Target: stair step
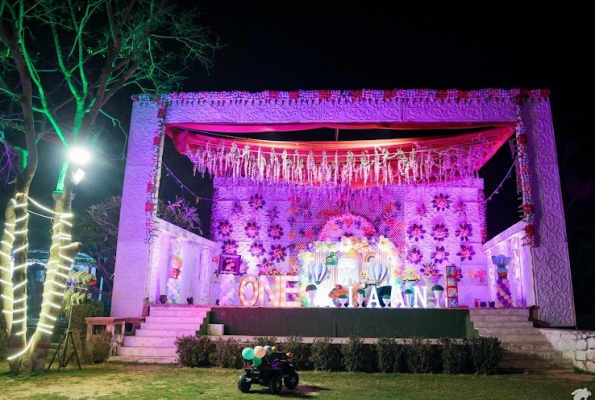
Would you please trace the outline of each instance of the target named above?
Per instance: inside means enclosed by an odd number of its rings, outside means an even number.
[[[148,337],[132,336],[124,337],[123,346],[128,347],[175,347],[175,342],[177,339],[177,337]]]
[[[152,316],[148,316],[145,320],[146,323],[157,324],[165,324],[168,326],[171,324],[179,323],[190,324],[196,324],[200,325],[204,321],[204,317],[197,317],[193,316],[193,317],[187,316],[189,317],[169,316],[158,316],[160,317]]]
[[[172,357],[176,357],[176,347],[172,346],[164,347],[126,347],[122,346],[117,348],[117,355],[128,356],[150,356],[165,357],[163,356]]]
[[[528,334],[529,335],[521,334],[515,334],[511,335],[499,335],[498,337],[502,343],[515,343],[538,344],[545,344],[550,345],[549,341],[544,337],[540,335]]]
[[[511,351],[505,349],[502,354],[504,360],[532,360],[536,359],[541,360],[564,360],[563,356],[558,352],[554,350],[534,350],[525,352],[519,351]]]
[[[173,306],[164,306],[152,305],[150,308],[150,315],[161,316],[175,316],[196,315],[205,314],[212,309],[211,307],[205,306],[183,306],[179,305]]]
[[[514,352],[533,352],[546,351],[550,351],[554,350],[550,343],[542,343],[544,342],[536,343],[516,343],[502,342],[501,346],[504,350],[508,350]]]
[[[135,337],[173,337],[196,336],[197,329],[178,329],[174,330],[168,329],[140,329],[136,330]]]
[[[175,323],[166,324],[162,323],[141,323],[140,330],[163,330],[165,329],[183,331],[198,331],[203,323],[191,323],[177,322]]]
[[[472,321],[475,328],[503,328],[501,329],[508,328],[534,328],[532,321],[505,321],[507,322],[501,321],[477,321]]]
[[[530,335],[542,337],[542,335],[539,330],[532,327],[522,327],[506,328],[484,327],[476,327],[477,330],[480,336],[495,336],[497,337],[509,335]]]
[[[128,362],[151,363],[168,364],[177,363],[177,356],[173,357],[169,356],[160,356],[162,357],[154,356],[129,356],[120,355],[116,356],[111,356],[107,362]]]
[[[470,309],[470,316],[479,315],[509,315],[524,316],[529,317],[529,310],[524,308],[508,309],[498,309],[482,308],[477,309]]]
[[[501,323],[501,322],[505,323],[510,322],[530,322],[528,316],[516,315],[494,315],[483,314],[479,315],[470,315],[470,319],[473,323],[478,322],[496,322]]]

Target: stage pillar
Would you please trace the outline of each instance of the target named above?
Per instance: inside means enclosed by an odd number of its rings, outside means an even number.
[[[146,210],[148,185],[152,183],[157,188],[160,177],[161,155],[163,147],[163,137],[161,136],[158,161],[154,159],[155,139],[156,133],[159,128],[158,112],[159,104],[155,102],[135,102],[133,106],[130,127],[127,157],[121,204],[117,251],[115,270],[111,313],[111,317],[130,317],[141,316],[144,298],[148,296],[148,273],[150,245],[147,240],[147,222],[148,214]]]
[[[564,213],[554,133],[549,98],[525,100],[522,106],[522,116],[525,124],[529,148],[529,158],[532,177],[532,189],[535,205],[535,220],[537,235],[537,244],[532,250],[536,302],[539,309],[539,320],[549,326],[576,326],[576,321]]]

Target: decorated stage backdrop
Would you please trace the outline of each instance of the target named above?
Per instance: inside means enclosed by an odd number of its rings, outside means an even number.
[[[487,263],[481,245],[485,235],[485,204],[483,194],[483,181],[479,179],[460,180],[456,184],[418,185],[400,185],[354,190],[345,193],[308,186],[268,186],[241,179],[216,178],[213,207],[212,238],[221,245],[221,257],[239,254],[241,262],[238,275],[214,275],[210,295],[210,304],[239,305],[237,289],[243,275],[297,275],[305,265],[299,257],[300,252],[309,251],[316,252],[315,242],[338,242],[342,236],[364,238],[372,242],[383,236],[388,239],[399,249],[402,269],[414,269],[419,275],[424,263],[432,262],[444,274],[447,265],[455,265],[463,270],[459,293],[461,305],[473,305],[475,300],[488,301]],[[345,284],[346,277],[355,281],[360,274],[341,273],[336,266],[329,271],[329,278],[321,288],[328,292],[336,284]],[[367,260],[353,254],[353,268],[368,268]],[[215,257],[212,272],[219,271],[220,259]],[[388,285],[388,279],[382,283]]]

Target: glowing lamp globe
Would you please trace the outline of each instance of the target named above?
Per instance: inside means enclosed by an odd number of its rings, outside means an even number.
[[[90,161],[91,157],[91,153],[87,150],[85,148],[79,147],[74,147],[69,150],[69,158],[71,162],[77,165],[85,165]]]

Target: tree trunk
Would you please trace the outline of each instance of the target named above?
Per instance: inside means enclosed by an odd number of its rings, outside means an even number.
[[[7,326],[10,333],[7,345],[7,356],[10,357],[23,351],[26,345],[27,321],[27,266],[28,238],[27,234],[29,217],[28,210],[28,195],[33,175],[32,169],[27,168],[18,175],[15,190],[15,194],[8,204],[6,209],[7,225],[3,237],[3,253],[14,251],[14,266],[12,270],[11,285],[3,284],[2,292],[9,292],[4,300],[5,314],[6,319],[11,321]],[[11,371],[15,372],[18,368],[14,368],[11,361]],[[18,356],[14,361],[18,364]],[[3,273],[7,272],[2,268]],[[15,224],[11,228],[10,224]]]
[[[5,215],[5,229],[2,236],[2,240],[0,244],[0,287],[1,291],[0,302],[0,308],[3,312],[3,316],[5,321],[7,333],[11,331],[13,318],[12,314],[13,306],[12,275],[11,257],[10,256],[12,251],[16,217],[15,216],[15,201],[13,197],[6,206]]]
[[[40,371],[44,370],[51,342],[52,334],[57,317],[60,311],[65,290],[68,274],[74,258],[81,248],[81,243],[72,243],[71,239],[72,221],[71,209],[73,185],[69,177],[65,181],[64,191],[61,195],[55,194],[54,213],[54,224],[52,230],[52,242],[46,277],[44,285],[44,294],[39,321],[35,333],[31,338],[28,349],[22,358],[22,362],[17,373]],[[70,169],[67,177],[71,175]]]

